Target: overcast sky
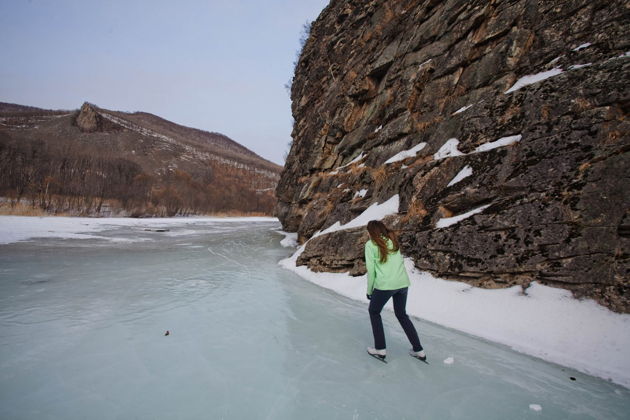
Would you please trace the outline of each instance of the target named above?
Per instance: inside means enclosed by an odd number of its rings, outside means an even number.
[[[330,0],[116,0],[0,0],[0,101],[53,109],[77,109],[85,100],[112,110],[149,112],[183,125],[223,133],[267,159],[282,165],[292,126],[289,95],[283,86],[290,80],[303,23],[315,19]]]

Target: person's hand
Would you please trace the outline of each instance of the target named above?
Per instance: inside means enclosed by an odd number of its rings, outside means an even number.
[[[366,295],[367,299],[370,300],[371,300],[372,296],[373,295],[367,294]]]

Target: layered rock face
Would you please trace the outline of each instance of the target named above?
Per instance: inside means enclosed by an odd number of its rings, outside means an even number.
[[[398,195],[398,211],[384,218],[400,235],[404,254],[412,258],[419,269],[484,287],[528,286],[531,280],[572,290],[577,297],[590,297],[616,311],[630,312],[629,262],[630,222],[630,151],[627,84],[630,65],[630,10],[623,1],[589,0],[532,1],[333,0],[315,22],[298,63],[292,87],[293,144],[278,186],[276,212],[285,230],[298,232],[301,243],[335,223],[346,224],[370,207]],[[362,248],[367,237],[363,227],[321,235],[309,240],[298,262],[316,270],[363,273]]]

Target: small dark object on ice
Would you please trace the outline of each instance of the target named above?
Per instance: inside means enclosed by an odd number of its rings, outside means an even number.
[[[169,329],[168,331],[167,329],[164,335],[165,336],[171,335],[170,334]]]
[[[576,381],[576,378],[572,376],[571,375],[570,380],[575,381]]]

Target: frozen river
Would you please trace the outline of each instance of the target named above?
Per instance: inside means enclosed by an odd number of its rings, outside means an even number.
[[[0,246],[0,419],[502,419],[626,419],[630,417],[630,393],[626,388],[515,352],[506,347],[414,319],[429,358],[430,366],[408,357],[408,344],[391,311],[384,314],[389,364],[382,364],[364,353],[372,340],[366,305],[321,288],[278,266],[277,262],[292,252],[280,246],[279,223],[270,222],[226,222],[169,226],[166,232],[147,231],[141,226],[111,227],[97,234],[103,238],[75,239],[47,238]]]

